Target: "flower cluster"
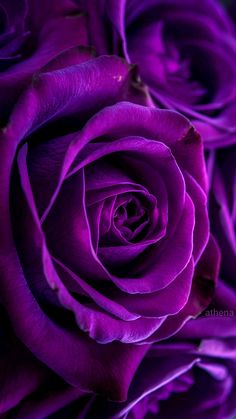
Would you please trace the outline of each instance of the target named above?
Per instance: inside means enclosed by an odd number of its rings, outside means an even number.
[[[236,61],[236,27],[233,4],[224,7],[219,0],[117,0],[0,0],[0,313],[0,416],[4,418],[31,419],[61,418],[98,419],[198,419],[231,419],[236,411]]]

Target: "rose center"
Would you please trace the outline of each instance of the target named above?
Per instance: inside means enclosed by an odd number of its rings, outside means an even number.
[[[125,238],[129,241],[138,240],[143,233],[145,232],[149,219],[148,211],[136,197],[131,197],[126,201],[119,206],[115,211],[114,216],[114,224],[116,228],[124,238]]]
[[[207,52],[201,47],[187,38],[184,31],[184,37],[179,25],[174,26],[170,25],[166,26],[164,24],[163,36],[167,52],[166,61],[166,72],[167,72],[170,85],[174,83],[175,91],[179,86],[181,94],[181,88],[185,99],[190,104],[200,104],[207,103],[214,94],[214,69],[212,69],[207,58]]]

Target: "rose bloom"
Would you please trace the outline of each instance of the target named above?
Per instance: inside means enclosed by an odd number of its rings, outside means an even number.
[[[204,419],[231,419],[236,412],[236,330],[235,326],[236,306],[236,294],[222,282],[218,286],[215,298],[211,307],[218,311],[223,310],[234,311],[234,316],[221,318],[203,316],[186,324],[173,340],[151,345],[135,374],[130,385],[126,401],[121,403],[111,402],[93,394],[86,393],[59,380],[48,370],[38,362],[23,348],[13,338],[6,324],[3,329],[6,343],[6,330],[8,330],[8,351],[5,357],[12,363],[7,364],[9,368],[1,368],[1,381],[4,385],[0,395],[0,405],[10,406],[10,402],[15,402],[15,407],[6,411],[14,418],[19,419],[55,418],[120,419],[171,419],[176,417],[176,411],[182,419],[196,419],[200,417]]]
[[[103,54],[108,52],[122,55],[130,62],[138,65],[141,78],[148,86],[154,102],[159,107],[175,109],[188,116],[202,135],[206,147],[213,148],[227,145],[236,141],[236,125],[235,120],[236,102],[236,33],[230,18],[219,1],[215,0],[196,1],[192,0],[148,0],[141,2],[137,0],[124,0],[117,2],[110,0],[77,0],[78,5],[88,12],[89,42],[96,47],[98,53]]]
[[[236,271],[236,147],[230,147],[230,148],[217,151],[218,152],[211,152],[208,157],[208,169],[210,182],[210,193],[209,197],[212,228],[217,239],[222,253],[221,276],[236,290],[236,279],[235,275]]]
[[[61,70],[61,62],[55,62],[35,78],[32,87],[21,97],[1,135],[0,149],[0,209],[1,215],[0,234],[1,302],[13,327],[14,333],[33,355],[67,382],[84,390],[99,392],[114,400],[124,400],[132,377],[148,347],[147,343],[164,339],[176,333],[188,319],[196,317],[211,301],[218,270],[218,251],[214,241],[209,235],[206,193],[206,176],[201,139],[189,121],[175,112],[150,108],[129,102],[119,102],[124,99],[145,104],[147,100],[146,92],[137,82],[134,68],[116,57],[99,57]]]
[[[0,0],[0,65],[0,116],[1,120],[6,118],[12,106],[21,92],[31,80],[32,75],[50,61],[54,59],[61,60],[66,56],[75,62],[75,60],[78,55],[78,46],[87,44],[87,37],[85,29],[85,19],[83,15],[79,14],[79,10],[75,3],[69,0]]]

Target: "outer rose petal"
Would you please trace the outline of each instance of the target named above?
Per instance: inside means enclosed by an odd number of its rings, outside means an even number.
[[[0,73],[0,83],[1,95],[0,102],[1,108],[0,115],[4,120],[8,115],[9,111],[25,87],[30,84],[33,74],[38,71],[50,61],[73,47],[77,47],[83,45],[87,45],[87,33],[85,23],[85,17],[78,13],[79,11],[78,7],[70,0],[46,1],[38,3],[34,0],[29,0],[25,2],[8,2],[5,7],[9,15],[9,24],[12,24],[13,16],[15,13],[20,22],[19,23],[22,27],[20,32],[25,33],[31,41],[31,45],[35,45],[34,51],[27,50],[27,45],[25,46],[27,55],[25,57],[19,56],[20,58],[8,68]],[[61,55],[61,67],[66,66],[64,65]],[[76,64],[77,60],[75,56],[73,64]],[[24,16],[20,17],[23,12]]]

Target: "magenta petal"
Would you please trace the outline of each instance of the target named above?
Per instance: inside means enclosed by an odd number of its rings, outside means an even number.
[[[174,280],[182,271],[186,266],[191,258],[193,242],[194,214],[194,208],[191,200],[187,198],[184,210],[182,216],[174,233],[163,245],[157,259],[152,256],[160,250],[154,247],[151,252],[152,258],[149,255],[143,263],[143,271],[139,273],[137,279],[135,276],[132,280],[124,278],[120,279],[114,277],[113,280],[121,290],[125,291],[131,294],[136,293],[150,293],[164,288]],[[171,260],[173,261],[171,265],[167,262]]]
[[[189,319],[197,317],[210,303],[214,294],[216,282],[218,277],[220,257],[218,246],[212,236],[210,236],[208,243],[200,259],[196,268],[191,292],[187,303],[183,309],[176,316],[167,318],[167,319],[154,335],[149,340],[151,343],[171,336],[185,324]],[[209,263],[210,259],[212,263]]]
[[[129,295],[123,294],[115,299],[130,311],[146,317],[163,316],[170,314],[176,314],[184,307],[188,300],[192,284],[192,278],[194,265],[191,259],[187,266],[177,278],[165,288],[150,294],[138,295],[140,294]]]

